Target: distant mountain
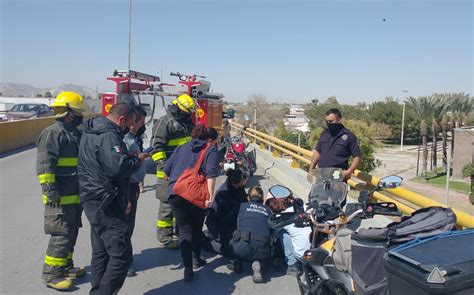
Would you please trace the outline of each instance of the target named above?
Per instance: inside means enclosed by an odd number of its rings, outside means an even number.
[[[72,84],[61,84],[55,87],[47,88],[39,88],[31,85],[15,83],[0,83],[0,93],[4,96],[12,96],[35,97],[38,95],[44,96],[46,92],[50,92],[54,98],[58,94],[63,91],[72,91],[76,92],[85,97],[97,98],[96,95],[96,91],[90,88],[84,86]]]
[[[33,97],[40,93],[44,95],[42,92],[41,88],[40,88],[25,84],[13,83],[0,83],[0,92],[1,92],[3,96],[29,96],[27,97],[33,96]]]

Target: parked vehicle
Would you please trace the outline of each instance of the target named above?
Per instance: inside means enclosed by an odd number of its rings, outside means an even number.
[[[401,216],[394,203],[369,203],[370,192],[361,192],[359,203],[348,204],[344,212],[342,208],[347,194],[347,184],[343,182],[342,170],[335,168],[323,168],[312,171],[307,179],[313,184],[309,197],[309,201],[304,211],[302,201],[294,202],[294,213],[275,213],[270,220],[270,224],[274,227],[281,227],[293,223],[297,226],[312,226],[311,248],[305,252],[302,270],[296,275],[301,294],[353,294],[352,278],[348,270],[341,270],[333,255],[333,250],[337,233],[353,220],[357,218],[372,218],[375,214],[394,216]],[[401,184],[401,177],[391,176],[382,179],[376,189],[384,187],[393,188]],[[277,198],[288,198],[280,193],[276,193]],[[338,254],[345,255],[344,250]],[[285,192],[280,187],[279,192]],[[350,268],[350,265],[345,268]]]
[[[244,143],[243,139],[243,135],[244,129],[242,129],[238,135],[230,137],[231,138],[226,137],[222,143],[222,147],[225,148],[224,163],[223,167],[224,171],[228,169],[234,169],[239,168],[248,173],[249,176],[253,176],[257,169],[256,162],[256,150],[248,151],[248,144]]]
[[[12,121],[19,120],[35,118],[46,117],[53,116],[54,114],[53,110],[45,104],[26,103],[24,104],[17,104],[13,106],[11,110],[6,113],[6,117],[8,121]]]

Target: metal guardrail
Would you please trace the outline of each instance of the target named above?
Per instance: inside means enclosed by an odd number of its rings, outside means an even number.
[[[282,155],[287,155],[292,157],[293,161],[291,166],[295,168],[300,168],[299,163],[304,163],[309,165],[311,163],[312,151],[307,150],[251,128],[246,128],[245,135],[249,137],[251,141],[255,141],[260,144],[260,147],[264,149],[271,147],[276,158]],[[392,198],[380,192],[373,192],[373,198],[382,202],[392,202],[396,204],[401,212],[405,214],[410,214],[417,209],[414,208],[436,206],[447,207],[446,205],[409,190],[403,187],[399,187],[394,189],[387,189],[386,191],[410,204],[406,204]],[[358,170],[352,174],[352,179],[348,180],[348,184],[352,187],[358,190],[376,186],[380,179]],[[468,214],[457,209],[452,208],[457,218],[457,223],[459,227],[470,228],[474,227],[474,216]],[[231,121],[231,126],[235,129],[241,129],[245,126]]]

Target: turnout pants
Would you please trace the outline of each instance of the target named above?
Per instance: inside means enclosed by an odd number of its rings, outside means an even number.
[[[174,215],[171,208],[170,204],[168,202],[168,181],[157,177],[156,197],[159,201],[159,205],[158,216],[156,225],[157,229],[157,239],[162,243],[170,242],[173,238],[174,226]]]
[[[115,202],[110,205],[105,211],[99,210],[99,202],[95,201],[88,201],[82,205],[87,217],[91,224],[91,239],[92,249],[91,272],[91,287],[90,294],[113,294],[119,291],[125,280],[132,257],[132,251],[129,231],[125,214],[125,209],[120,206]]]
[[[45,282],[49,282],[56,278],[65,277],[69,269],[73,268],[73,258],[74,248],[78,235],[79,229],[82,225],[81,220],[82,209],[79,203],[78,204],[64,205],[56,207],[45,205],[44,220],[44,226],[45,234],[50,235],[49,243],[46,252],[43,268],[42,277]]]

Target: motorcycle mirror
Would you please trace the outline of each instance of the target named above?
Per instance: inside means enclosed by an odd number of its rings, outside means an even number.
[[[278,199],[283,198],[287,198],[291,196],[292,195],[292,191],[288,188],[284,186],[280,185],[275,185],[271,187],[270,186],[269,191],[270,193],[273,197]]]
[[[382,189],[385,188],[392,189],[397,187],[400,186],[403,180],[403,178],[399,176],[393,175],[382,178],[382,179],[379,180],[377,187]]]

